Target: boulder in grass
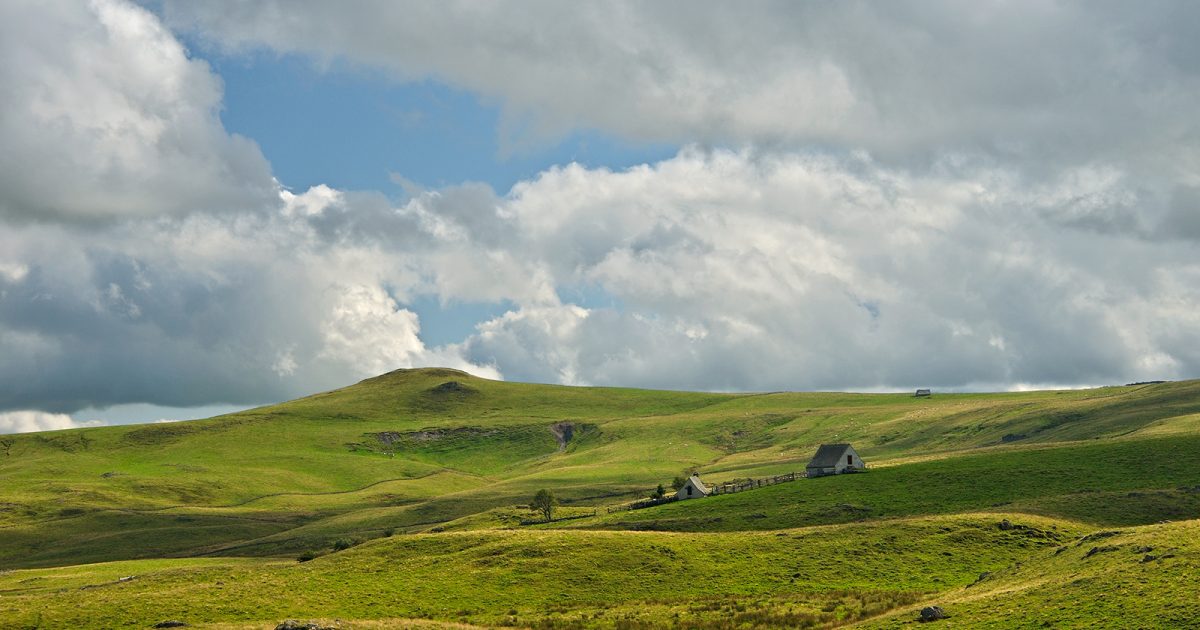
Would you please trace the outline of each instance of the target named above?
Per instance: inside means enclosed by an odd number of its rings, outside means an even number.
[[[156,628],[171,628],[186,627],[190,625],[185,622],[176,620],[168,620],[157,623],[152,627]]]
[[[948,617],[940,606],[927,606],[920,611],[919,621],[923,623],[937,621]]]

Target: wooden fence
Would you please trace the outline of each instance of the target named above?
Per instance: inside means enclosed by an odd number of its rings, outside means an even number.
[[[709,487],[709,496],[729,494],[772,485],[794,481],[798,479],[806,478],[807,474],[803,472],[794,472],[781,475],[757,479],[738,480]],[[650,498],[641,500],[631,503],[607,508],[607,513],[640,509],[672,502],[678,500],[672,493],[659,499]]]
[[[753,479],[741,480],[715,485],[709,488],[711,495],[718,495],[734,493],[752,489],[794,481],[798,479],[806,477],[806,473],[799,473],[793,472],[782,475],[758,479]]]

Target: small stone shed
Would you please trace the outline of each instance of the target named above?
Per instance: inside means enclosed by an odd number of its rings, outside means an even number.
[[[847,443],[822,444],[806,467],[807,477],[816,477],[837,474],[865,469],[866,465],[851,445]]]
[[[931,389],[917,389],[915,393],[914,397],[928,397],[932,395]]]
[[[682,487],[681,486],[674,496],[678,500],[697,498],[703,497],[708,495],[709,491],[705,485],[700,480],[699,475],[694,473],[688,479]]]

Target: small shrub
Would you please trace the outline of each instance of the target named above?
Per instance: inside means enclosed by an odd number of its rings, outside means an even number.
[[[317,554],[311,550],[300,555],[297,559],[298,562],[302,563],[310,561],[316,558]]]
[[[394,535],[395,533],[395,528],[388,528],[383,531],[383,537],[390,537]]]

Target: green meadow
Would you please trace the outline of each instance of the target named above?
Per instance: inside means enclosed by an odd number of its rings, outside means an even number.
[[[572,387],[487,381],[450,369],[395,371],[339,390],[207,420],[0,436],[0,625],[7,627],[145,627],[172,618],[200,627],[260,628],[294,617],[343,627],[732,628],[891,626],[914,623],[922,605],[940,604],[956,627],[1179,627],[1199,618],[1196,533],[1200,516],[1200,381],[1002,394],[908,394],[788,393],[725,394]],[[677,476],[697,470],[708,484],[800,471],[820,443],[851,442],[871,467],[865,473],[796,481],[737,493],[634,510],[619,509]],[[560,499],[555,521],[539,523],[527,503],[543,487]]]

